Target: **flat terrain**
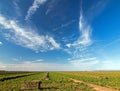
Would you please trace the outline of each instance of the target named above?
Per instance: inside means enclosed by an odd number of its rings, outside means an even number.
[[[0,91],[120,91],[120,72],[0,72]],[[34,81],[40,81],[40,88],[32,90],[23,90],[21,89],[25,81],[31,82]]]
[[[104,87],[97,85],[86,82],[74,79],[70,79],[76,83],[83,83],[91,87],[92,87],[97,91],[120,91],[118,90],[113,89],[105,87]]]

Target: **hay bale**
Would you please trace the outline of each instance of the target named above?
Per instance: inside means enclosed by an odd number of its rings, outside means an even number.
[[[41,82],[39,81],[24,81],[21,86],[21,89],[22,91],[27,90],[35,90],[40,89],[40,86]]]

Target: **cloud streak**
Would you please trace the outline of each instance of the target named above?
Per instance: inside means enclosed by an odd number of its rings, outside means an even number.
[[[92,30],[91,26],[87,23],[87,21],[84,16],[83,14],[82,5],[82,0],[81,1],[80,12],[79,21],[78,26],[79,24],[78,28],[79,26],[79,35],[80,35],[77,40],[72,43],[65,44],[67,45],[65,46],[69,49],[64,50],[73,56],[69,59],[69,61],[70,63],[75,66],[79,68],[81,68],[78,66],[85,67],[86,67],[86,70],[90,68],[94,65],[98,63],[99,62],[96,57],[93,56],[90,51],[90,47],[92,44],[91,34]],[[86,66],[87,64],[87,68]]]
[[[119,67],[120,63],[119,60],[115,60],[114,62],[111,60],[105,60],[101,62],[101,64],[96,67],[96,70],[120,70],[120,65]]]
[[[90,38],[91,34],[91,29],[90,25],[88,25],[84,19],[82,12],[82,11],[81,9],[81,13],[79,21],[79,29],[81,33],[81,36],[77,41],[78,44],[87,45],[91,44],[91,40],[92,41]]]
[[[0,63],[0,69],[3,70],[9,70],[12,71],[10,70],[17,71],[69,71],[74,69],[72,68],[71,67],[71,66],[64,64],[51,63],[37,62],[25,61],[19,64],[8,64]],[[67,66],[67,70],[66,68]]]
[[[47,9],[45,13],[47,16],[53,9],[54,11],[54,7],[57,6],[57,5],[59,1],[60,0],[50,0],[50,3],[49,1]]]
[[[93,65],[98,63],[99,61],[94,57],[89,57],[91,58],[86,58],[75,60],[70,61],[70,63],[71,63],[77,66],[78,65],[79,66],[81,64],[88,64],[88,66],[90,62],[91,64],[89,65]]]
[[[1,45],[4,43],[0,42],[0,46]]]
[[[67,49],[72,49],[73,52],[71,53],[74,55],[78,55],[78,53],[80,53],[86,50],[87,50],[87,49],[92,43],[91,34],[92,30],[90,25],[88,24],[83,15],[82,4],[82,0],[81,3],[80,11],[79,24],[79,35],[80,35],[77,40],[72,43],[69,43],[65,45],[69,48]]]
[[[15,9],[16,14],[19,16],[23,15],[21,14],[21,10],[18,4],[20,1],[21,0],[14,0],[13,2]]]
[[[81,46],[87,46],[91,44],[92,42],[91,37],[90,39],[92,30],[90,26],[86,21],[83,15],[82,7],[81,10],[79,20],[79,29],[80,35],[78,39],[72,44],[70,44],[70,43],[65,46],[70,47],[74,46],[72,47]]]
[[[86,64],[81,64],[78,66],[74,65],[70,63],[66,64],[51,63],[50,63],[42,61],[38,62],[34,61],[25,61],[23,62],[22,62],[18,64],[10,64],[0,63],[0,69],[3,70],[8,70],[12,71],[10,70],[17,71],[72,71],[87,70],[92,70],[91,67],[92,65],[97,63],[97,61],[95,62],[89,63],[91,64],[86,66]]]
[[[62,24],[59,26],[53,29],[53,31],[55,31],[68,27],[73,24],[76,20],[72,20],[66,23]]]
[[[22,27],[16,22],[18,21],[13,20],[9,20],[3,16],[1,14],[0,16],[0,24],[4,30],[8,30],[10,31],[6,31],[8,32],[4,34],[5,38],[8,40],[12,41],[18,45],[23,46],[21,47],[25,47],[31,49],[35,51],[43,51],[50,50],[59,49],[60,47],[60,45],[55,41],[53,37],[46,35],[40,35],[34,31],[34,33],[31,28],[25,28],[23,25]]]
[[[120,42],[120,38],[118,38],[110,42],[103,46],[103,48],[105,48],[115,44],[119,42]]]
[[[40,6],[40,5],[44,4],[47,0],[34,0],[32,7],[31,5],[27,12],[27,15],[25,16],[25,20],[29,20],[31,17],[37,10]]]
[[[97,16],[104,10],[105,10],[105,9],[107,5],[110,1],[108,0],[97,0],[99,1],[95,1],[94,4],[90,5],[92,6],[90,7],[89,8],[86,12],[86,15],[87,19],[91,20],[95,18]]]
[[[67,64],[50,63],[49,63],[42,61],[36,61],[38,60],[32,61],[25,61],[18,64],[12,64],[0,63],[0,68],[1,70],[5,70],[12,71],[10,70],[17,71],[81,71],[79,70],[84,71],[99,70],[116,70],[120,69],[120,65],[119,67],[120,62],[119,61],[113,62],[109,60],[110,61],[104,61],[104,62],[100,64],[98,60],[95,58],[89,58],[91,59],[81,60],[77,60],[71,61]],[[90,60],[91,62],[88,61]],[[97,68],[96,66],[97,64]]]

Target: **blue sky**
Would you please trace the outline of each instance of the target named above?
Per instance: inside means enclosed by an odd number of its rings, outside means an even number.
[[[97,70],[120,70],[120,30],[120,0],[1,0],[0,3],[0,70],[20,70],[43,71],[76,71]]]

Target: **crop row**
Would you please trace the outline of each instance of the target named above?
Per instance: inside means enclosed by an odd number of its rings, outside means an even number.
[[[14,79],[27,76],[33,75],[34,73],[29,74],[31,73],[27,74],[20,74],[8,76],[6,77],[7,76],[0,78],[0,81],[11,80],[9,79]]]
[[[18,77],[20,78],[6,80],[2,82],[0,82],[0,91],[20,91],[21,87],[21,84],[25,81],[39,80],[42,80],[46,73],[42,72],[41,73],[37,73],[33,75],[22,77]]]
[[[75,83],[69,79],[70,78],[64,75],[58,74],[60,73],[52,72],[47,73],[45,72],[40,72],[42,73],[37,73],[33,75],[22,77],[14,79],[6,80],[4,82],[0,82],[0,91],[20,91],[22,82],[26,81],[30,81],[37,80],[43,82],[39,85],[42,85],[39,87],[42,87],[38,90],[34,90],[37,91],[57,91],[55,90],[60,91],[80,91],[78,90],[83,91],[95,91],[94,89],[82,83]]]
[[[6,80],[2,81],[4,82],[0,81],[0,91],[20,91],[21,86],[22,82],[26,81],[30,81],[37,80],[42,82],[41,85],[41,89],[37,90],[38,91],[57,91],[55,90],[60,91],[80,91],[78,90],[83,91],[95,91],[94,89],[82,83],[75,83],[69,79],[73,78],[78,80],[82,80],[82,81],[91,83],[103,86],[112,88],[120,90],[120,72],[48,72],[50,73],[46,72],[40,72],[38,73],[30,73],[18,74],[14,74],[8,75],[7,74],[6,79],[11,77],[11,79]],[[16,79],[13,78],[16,77]],[[23,76],[26,75],[28,76]],[[24,77],[19,77],[22,76]],[[31,75],[32,74],[34,75]]]

